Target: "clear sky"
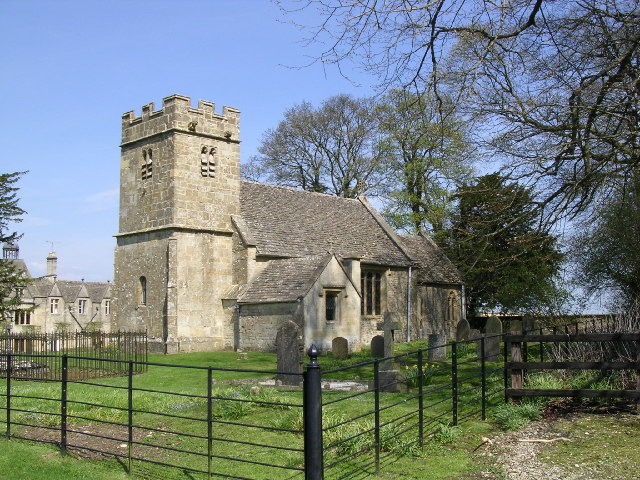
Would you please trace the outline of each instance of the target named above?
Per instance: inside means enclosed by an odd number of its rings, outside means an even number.
[[[69,280],[105,281],[113,279],[113,251],[118,228],[119,148],[122,113],[132,110],[139,116],[143,105],[153,102],[160,109],[163,98],[175,93],[191,97],[194,106],[199,99],[215,102],[219,113],[224,104],[241,110],[241,154],[243,162],[256,153],[263,131],[276,126],[286,109],[305,100],[317,104],[332,95],[346,93],[362,96],[374,94],[368,86],[358,87],[344,80],[334,68],[324,69],[319,64],[306,68],[290,68],[306,64],[313,52],[299,44],[304,35],[269,0],[100,0],[1,0],[0,5],[0,89],[3,98],[0,104],[0,128],[3,150],[0,162],[1,172],[28,171],[19,183],[20,206],[29,213],[14,228],[25,235],[19,243],[21,255],[34,277],[45,274],[45,260],[52,243],[58,258],[58,278]],[[374,80],[360,77],[361,84],[370,85]]]

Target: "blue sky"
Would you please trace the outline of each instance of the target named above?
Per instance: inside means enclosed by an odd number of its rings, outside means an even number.
[[[21,205],[28,213],[15,229],[24,234],[19,249],[33,276],[43,275],[51,243],[58,256],[58,276],[70,280],[104,281],[113,279],[113,251],[118,225],[119,153],[121,114],[133,109],[139,116],[142,105],[154,102],[160,109],[162,98],[175,93],[191,97],[194,106],[199,98],[215,102],[219,113],[224,104],[241,110],[241,154],[243,162],[256,153],[263,131],[276,126],[286,109],[305,100],[317,104],[332,95],[346,93],[363,96],[374,94],[369,86],[357,87],[342,78],[336,70],[316,65],[306,68],[291,68],[308,63],[313,51],[299,44],[304,35],[269,0],[196,0],[178,1],[150,0],[68,1],[2,0],[0,7],[0,88],[3,98],[0,104],[0,128],[4,152],[0,160],[0,172],[29,171],[19,183]],[[374,80],[355,75],[363,85],[371,85]]]

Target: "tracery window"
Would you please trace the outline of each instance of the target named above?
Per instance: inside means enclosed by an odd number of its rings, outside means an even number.
[[[143,180],[148,179],[152,177],[153,169],[153,152],[151,148],[143,149],[142,155],[141,174],[141,179]]]
[[[361,304],[361,315],[381,315],[382,307],[382,290],[381,286],[382,282],[382,273],[373,271],[362,271],[361,276],[361,293],[362,297]]]
[[[215,158],[216,148],[211,146],[201,146],[201,175],[204,177],[215,177]]]

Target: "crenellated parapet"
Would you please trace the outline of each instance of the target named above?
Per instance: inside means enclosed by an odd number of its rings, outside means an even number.
[[[158,135],[164,134],[172,131],[202,136],[234,143],[239,143],[239,110],[228,106],[223,106],[222,114],[216,114],[215,109],[215,103],[199,100],[197,108],[192,108],[190,96],[173,95],[163,99],[163,107],[157,111],[153,102],[143,106],[141,116],[136,116],[134,111],[125,112],[122,117],[122,146]]]

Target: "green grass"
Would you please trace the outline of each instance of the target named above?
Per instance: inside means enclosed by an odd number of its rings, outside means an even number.
[[[461,348],[459,378],[464,379],[459,398],[459,419],[472,414],[457,427],[451,427],[450,362],[424,363],[430,373],[425,385],[425,445],[421,449],[417,441],[417,380],[408,379],[409,392],[404,393],[380,393],[380,433],[383,470],[378,478],[432,478],[436,479],[459,478],[486,470],[488,466],[475,463],[471,455],[480,435],[488,435],[496,427],[479,419],[479,366],[471,360],[475,352]],[[207,441],[202,438],[207,432],[207,369],[177,369],[170,365],[212,366],[223,369],[252,369],[275,370],[276,359],[274,354],[248,353],[247,358],[231,352],[167,355],[151,355],[150,361],[170,366],[151,366],[148,372],[133,376],[133,391],[134,423],[159,431],[136,428],[134,455],[187,468],[207,469]],[[213,455],[297,467],[302,466],[302,454],[285,450],[275,450],[237,442],[259,443],[286,448],[303,448],[301,433],[262,430],[234,425],[240,423],[296,430],[302,430],[301,408],[284,404],[301,405],[303,396],[300,389],[256,387],[258,380],[271,375],[214,370],[213,435],[236,443],[213,441]],[[374,444],[374,394],[370,392],[355,396],[353,392],[323,391],[324,446],[334,445],[324,454],[327,463],[344,459],[338,466],[327,469],[326,479],[334,478],[351,469],[362,467],[367,472],[374,474],[371,453],[358,453]],[[70,423],[73,429],[99,435],[115,435],[126,440],[128,393],[126,376],[70,383],[68,391]],[[60,385],[55,383],[12,381],[12,410],[12,421],[53,427],[60,423],[59,404],[42,398],[59,399]],[[14,454],[35,449],[30,457],[53,454],[57,462],[26,463],[18,478],[55,478],[58,459],[73,471],[76,464],[71,457],[59,459],[55,448],[10,440],[1,456],[3,462],[12,463]],[[213,458],[213,470],[227,474],[269,480],[273,478],[304,478],[302,473],[285,469],[274,470],[246,463]],[[199,479],[207,476],[133,460],[133,478]],[[96,479],[104,468],[116,479],[125,471],[123,465],[113,459],[100,461],[77,460],[80,473],[84,467]],[[319,360],[323,370],[369,361],[367,348],[343,361],[323,355]],[[326,375],[323,379],[373,379],[373,365],[365,365],[349,371]],[[398,367],[410,376],[417,372],[417,356],[404,357]],[[489,364],[488,371],[495,370],[490,378],[489,391],[501,389],[502,376],[498,366]],[[396,352],[407,352],[424,344],[398,345]],[[499,393],[488,403],[491,411],[503,402]],[[161,449],[158,445],[201,453],[197,455]],[[29,428],[13,425],[13,434],[29,434]],[[128,452],[120,439],[117,446],[122,454]],[[148,392],[143,390],[158,390],[186,395]],[[51,475],[42,474],[41,467],[53,470]],[[4,392],[6,381],[0,381],[0,392]],[[169,432],[179,432],[191,436],[178,436]],[[121,426],[101,423],[115,422]],[[97,445],[102,440],[94,436]]]

